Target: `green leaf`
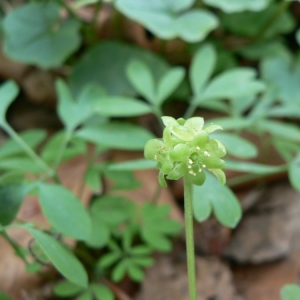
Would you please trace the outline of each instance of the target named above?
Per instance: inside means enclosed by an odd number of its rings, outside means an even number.
[[[191,65],[190,72],[190,79],[193,92],[194,95],[198,95],[202,90],[204,86],[212,75],[216,64],[216,60],[217,56],[216,52],[213,46],[209,44],[203,45],[205,46],[200,47],[198,51],[194,54]]]
[[[12,184],[2,185],[0,187],[0,223],[3,227],[9,224],[13,221],[17,214],[20,208],[23,201],[25,195],[23,186],[19,184],[15,184],[11,183]]]
[[[134,0],[117,0],[116,5],[117,9],[121,11],[126,16],[140,23],[157,36],[163,39],[173,39],[178,37],[188,42],[195,42],[203,40],[208,34],[211,31],[218,26],[218,20],[215,15],[206,10],[196,9],[185,11],[196,1],[192,0],[184,0],[186,1],[175,0],[171,2],[162,2],[158,0],[149,1],[145,0],[138,1]]]
[[[177,35],[182,39],[190,43],[193,43],[204,40],[210,32],[217,28],[219,24],[217,17],[211,12],[207,10],[201,9],[194,9],[180,15],[174,22],[175,28],[177,28]]]
[[[57,150],[58,149],[62,149],[62,145],[64,142],[64,140],[66,132],[64,131],[58,131],[49,139],[43,148],[41,152],[41,158],[46,162],[49,164],[53,164],[56,163],[57,155],[58,155]],[[63,154],[61,161],[62,162],[69,160],[74,157],[79,155],[82,154],[86,153],[87,149],[86,146],[86,142],[81,140],[77,138],[72,138],[69,142]]]
[[[122,280],[126,274],[128,267],[128,260],[126,259],[122,260],[115,266],[115,267],[112,272],[112,280],[116,282],[118,282]]]
[[[72,282],[66,281],[62,281],[55,285],[53,290],[55,295],[61,297],[69,297],[77,295],[77,294],[83,290],[82,286],[78,286],[78,285]]]
[[[231,70],[226,71],[217,76],[208,84],[201,97],[199,101],[204,101],[218,99],[229,99],[247,97],[258,93],[263,91],[265,87],[262,81],[256,80],[255,77],[256,73],[255,70],[248,68],[236,68]]]
[[[237,12],[249,10],[252,11],[260,11],[267,7],[271,0],[245,0],[241,1],[237,0],[204,0],[204,3],[218,8],[222,10],[227,13]]]
[[[222,14],[221,19],[222,23],[226,29],[238,35],[240,35],[254,38],[260,34],[261,30],[265,25],[266,20],[270,20],[278,10],[280,5],[279,3],[277,4],[273,3],[266,8],[266,9],[258,11],[230,14]],[[277,36],[281,34],[286,34],[292,31],[295,26],[295,22],[294,18],[291,13],[287,10],[283,10],[272,23],[268,26],[266,30],[263,34],[262,38],[268,38]],[[247,2],[254,4],[255,0],[247,0],[242,1],[235,0],[242,5]],[[272,0],[256,0],[256,1],[267,2]],[[233,2],[232,0],[228,0],[227,2]]]
[[[137,188],[141,186],[140,181],[138,181],[132,171],[113,171],[108,168],[104,170],[104,175],[108,178],[114,182],[113,190],[130,190]]]
[[[98,89],[95,85],[89,85],[84,88],[79,96],[79,100],[75,102],[75,101],[67,84],[62,80],[58,79],[56,83],[56,88],[58,95],[58,114],[66,129],[71,132],[78,126],[94,113],[92,104],[94,100],[100,98],[103,93],[102,89]]]
[[[282,288],[280,292],[282,300],[296,300],[300,299],[300,289],[298,285],[294,284],[287,284]]]
[[[152,111],[150,106],[142,101],[131,98],[119,96],[105,96],[99,101],[97,103],[94,107],[94,112],[97,112],[99,115],[109,117],[127,117],[138,116],[150,113]]]
[[[2,160],[0,160],[0,169],[3,170],[10,170],[19,171],[24,173],[35,174],[43,173],[44,169],[42,168],[38,165],[33,162],[31,158],[21,157],[9,157]]]
[[[2,124],[6,122],[6,114],[7,110],[10,105],[15,99],[17,96],[19,92],[19,89],[17,84],[13,81],[8,81],[6,82],[0,86],[0,124]]]
[[[222,225],[227,227],[234,228],[241,219],[242,212],[241,207],[238,200],[232,191],[228,187],[221,184],[216,177],[208,173],[206,180],[204,185],[200,186],[194,186],[193,195],[193,200],[194,214],[195,218],[199,221],[203,221],[209,217],[212,209],[216,217]]]
[[[299,103],[300,99],[300,89],[298,81],[300,74],[300,57],[293,58],[289,53],[280,53],[279,55],[266,57],[261,63],[261,70],[263,79],[268,83],[273,86],[277,89],[277,93],[276,98],[282,101],[282,102],[294,104]]]
[[[52,184],[40,183],[39,186],[40,202],[43,213],[52,225],[60,232],[66,235],[74,238],[78,240],[85,240],[89,237],[91,229],[91,220],[89,215],[85,208],[78,198],[66,188],[60,185]]]
[[[128,273],[131,279],[137,282],[141,282],[144,278],[144,273],[142,269],[137,265],[133,262],[135,261],[130,260],[130,262],[128,266]]]
[[[233,129],[239,130],[243,129],[248,128],[252,125],[252,121],[248,119],[236,117],[235,118],[231,117],[223,117],[225,118],[220,118],[210,119],[208,123],[218,124],[219,126],[223,128],[223,130],[235,130]]]
[[[155,96],[155,92],[154,79],[150,69],[146,64],[139,60],[134,59],[130,62],[126,69],[126,73],[128,77],[130,82],[133,86],[138,92],[141,95],[151,102],[154,103]]]
[[[244,172],[256,174],[261,175],[273,174],[277,173],[282,172],[286,169],[285,165],[281,166],[272,166],[254,163],[248,162],[236,161],[230,160],[226,160],[226,164],[225,169],[240,172]]]
[[[89,237],[85,242],[89,247],[94,248],[102,248],[108,244],[110,240],[111,235],[110,232],[108,225],[99,218],[98,214],[92,211],[91,214],[92,225],[92,229]]]
[[[99,170],[98,170],[92,166],[88,168],[85,174],[85,179],[84,177],[85,182],[94,192],[99,193],[100,190],[102,186],[102,179],[101,179]]]
[[[90,286],[93,293],[97,300],[113,300],[115,299],[114,295],[110,289],[106,286],[102,284],[93,284]]]
[[[179,233],[181,229],[180,223],[174,220],[167,218],[170,210],[170,206],[166,205],[157,205],[150,203],[146,202],[142,208],[142,214],[143,222],[140,229],[142,238],[145,242],[149,244],[153,249],[165,252],[172,250],[172,245],[168,237]]]
[[[93,300],[93,296],[91,291],[89,290],[86,291],[82,293],[82,294],[75,298],[77,299],[74,300]]]
[[[20,133],[22,134],[19,134],[20,138],[31,148],[33,149],[37,147],[46,137],[47,134],[45,130],[37,129],[32,129],[34,130],[30,130]],[[24,149],[15,141],[12,139],[9,140],[0,146],[0,159],[10,156],[11,156],[24,153]]]
[[[124,43],[113,41],[101,41],[100,43],[90,48],[75,65],[72,73],[69,79],[71,90],[77,95],[82,88],[88,84],[94,83],[104,88],[109,95],[132,96],[136,96],[137,92],[130,83],[126,75],[126,69],[130,61],[134,59],[140,60],[149,67],[153,75],[155,82],[168,70],[168,63],[160,57],[151,51],[143,49],[139,47],[130,45],[128,43]]]
[[[0,300],[12,300],[12,298],[5,293],[1,291],[0,292]]]
[[[118,171],[130,171],[137,170],[154,169],[156,168],[157,162],[148,160],[149,159],[136,159],[138,160],[133,160],[122,162],[117,163],[113,163],[109,165],[109,170]]]
[[[272,144],[275,148],[277,151],[286,162],[291,162],[295,156],[296,154],[300,152],[300,144],[297,142],[295,142],[288,140],[276,137],[275,136],[272,140]]]
[[[300,106],[295,103],[295,104],[290,103],[292,104],[287,103],[285,106],[285,104],[270,108],[266,113],[266,116],[278,118],[282,117],[293,118],[300,118]]]
[[[223,143],[228,153],[234,156],[247,159],[248,158],[252,158],[256,157],[258,153],[257,149],[254,144],[251,143],[247,140],[234,134],[230,133],[214,133],[209,136],[213,139],[217,139]]]
[[[300,130],[298,126],[292,124],[284,123],[279,121],[267,120],[257,120],[254,124],[254,130],[258,131],[259,132],[266,132],[272,135],[276,136],[293,141],[300,141]]]
[[[124,222],[132,217],[132,212],[134,211],[135,207],[133,203],[129,201],[122,197],[116,196],[103,196],[94,200],[92,204],[90,209],[93,216],[104,223],[110,227],[114,227],[115,228]]]
[[[185,75],[185,71],[183,68],[179,67],[174,67],[166,72],[160,80],[158,84],[157,91],[156,99],[155,103],[160,106],[172,93],[176,90],[183,80]]]
[[[112,266],[114,264],[119,260],[122,258],[122,254],[119,250],[118,252],[110,252],[106,254],[103,255],[98,262],[98,265],[102,268],[108,268]]]
[[[96,127],[85,127],[77,131],[76,136],[84,140],[92,142],[96,144],[106,146],[111,148],[127,150],[143,150],[146,143],[149,139],[154,138],[154,135],[150,133],[150,132],[139,126],[127,123],[116,122],[112,122]]]
[[[54,238],[44,233],[32,228],[27,228],[32,235],[48,257],[60,273],[70,281],[78,285],[83,287],[87,287],[88,281],[87,273],[82,265],[78,259],[66,248]]]
[[[195,218],[200,222],[202,222],[208,219],[210,216],[212,212],[212,205],[209,197],[201,197],[200,199],[199,192],[199,186],[195,186],[194,188],[193,186],[193,209]]]
[[[4,51],[7,56],[18,61],[29,64],[34,64],[43,68],[47,68],[58,67],[64,62],[67,57],[76,51],[80,44],[80,34],[79,36],[80,22],[70,19],[63,21],[60,16],[60,6],[54,2],[47,2],[45,3],[31,3],[18,7],[6,16],[3,22],[4,34]]]
[[[289,164],[288,173],[290,182],[294,189],[300,192],[300,154],[298,154]]]

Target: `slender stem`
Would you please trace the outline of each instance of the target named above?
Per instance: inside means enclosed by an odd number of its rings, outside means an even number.
[[[163,127],[164,129],[164,125],[161,118],[163,115],[163,114],[160,107],[158,106],[154,106],[153,104],[153,112],[155,115],[162,129]]]
[[[21,247],[12,239],[10,237],[5,231],[0,232],[0,233],[4,238],[12,247],[19,256],[24,262],[27,266],[29,263],[26,258],[26,257],[22,251]]]
[[[287,1],[282,1],[275,12],[274,13],[261,29],[259,33],[253,38],[252,42],[260,40],[264,36],[266,32],[270,27],[270,26],[274,24],[274,23],[282,13],[289,5],[290,3]]]
[[[189,286],[190,300],[197,300],[196,291],[196,280],[195,259],[194,244],[193,223],[193,219],[192,196],[192,185],[186,175],[184,177],[184,192],[185,214],[185,218],[186,238],[187,260]]]
[[[8,123],[3,123],[5,124],[1,124],[2,127],[6,132],[15,142],[19,144],[19,145],[35,163],[39,166],[46,172],[52,176],[54,172],[52,168],[51,168],[34,152],[30,146],[23,141],[20,137]]]
[[[102,6],[102,2],[99,1],[99,2],[95,4],[94,12],[92,22],[91,24],[93,29],[94,35],[94,41],[96,42],[98,39],[98,30],[97,26],[98,22],[98,16]]]
[[[192,117],[192,116],[194,113],[197,107],[198,106],[194,104],[193,101],[192,101],[189,106],[184,115],[184,119],[188,119],[188,118]]]
[[[54,168],[57,175],[57,172],[62,159],[65,151],[69,142],[72,137],[73,133],[72,132],[67,130],[66,132],[65,130],[64,138],[61,145],[59,150],[58,153],[57,158],[56,156],[55,164]]]

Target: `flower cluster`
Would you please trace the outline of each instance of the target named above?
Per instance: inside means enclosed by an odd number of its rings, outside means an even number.
[[[219,179],[222,184],[225,184],[226,178],[224,173],[221,169],[225,166],[225,162],[221,159],[226,153],[225,147],[220,141],[209,138],[209,133],[222,128],[217,125],[213,125],[203,128],[204,122],[203,118],[199,117],[194,117],[187,120],[182,118],[175,120],[174,118],[164,116],[162,119],[165,126],[162,139],[153,139],[148,141],[145,146],[144,154],[147,159],[157,161],[157,167],[159,170],[159,182],[161,186],[166,186],[165,175],[167,179],[176,180],[186,175],[193,184],[198,185],[202,185],[206,178],[205,169],[211,172]]]

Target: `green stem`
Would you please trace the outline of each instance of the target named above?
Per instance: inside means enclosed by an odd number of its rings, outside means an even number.
[[[195,259],[194,244],[193,223],[193,219],[192,196],[192,185],[187,176],[185,174],[184,179],[184,192],[185,214],[185,218],[186,238],[187,260],[188,274],[189,288],[190,300],[197,300],[196,291],[196,280]]]
[[[4,238],[12,247],[19,256],[24,262],[27,266],[29,263],[26,258],[26,257],[22,251],[21,247],[12,239],[10,237],[6,232],[7,231],[3,231],[0,233]]]
[[[20,137],[8,123],[0,124],[3,126],[1,126],[8,135],[24,150],[31,159],[47,173],[52,176],[53,174],[54,176],[54,171],[29,147]]]
[[[153,106],[153,112],[157,119],[162,129],[163,128],[165,127],[163,123],[161,118],[163,115],[163,114],[160,107],[156,106]]]
[[[60,147],[60,148],[58,152],[58,156],[56,158],[55,162],[54,166],[55,164],[54,170],[55,168],[55,173],[57,174],[59,166],[63,157],[65,151],[69,142],[71,139],[73,134],[72,131],[65,131],[64,138]]]
[[[98,40],[98,30],[97,26],[98,16],[102,6],[102,2],[99,1],[99,2],[95,4],[95,6],[92,22],[91,24],[93,29],[94,35],[94,41],[97,42]]]
[[[188,119],[193,116],[194,113],[197,107],[197,105],[192,102],[194,101],[192,101],[189,106],[184,115],[184,119]]]
[[[264,25],[261,29],[259,33],[251,40],[251,43],[259,40],[264,37],[264,36],[266,32],[274,23],[286,8],[289,6],[290,2],[286,1],[282,1],[274,13],[270,18]]]

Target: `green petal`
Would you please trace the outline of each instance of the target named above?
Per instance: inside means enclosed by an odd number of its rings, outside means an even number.
[[[170,126],[178,125],[177,121],[172,117],[166,116],[161,117],[162,120],[164,125],[167,127]]]
[[[166,156],[162,162],[161,171],[165,174],[169,173],[174,167],[174,165],[172,161],[170,159],[169,155],[166,155]]]
[[[160,147],[165,147],[164,143],[159,139],[152,139],[148,141],[145,146],[144,153],[145,158],[151,160],[157,160],[157,153]]]
[[[188,173],[188,177],[191,183],[192,183],[199,186],[203,185],[205,181],[206,177],[205,172],[203,171],[195,173],[193,173],[197,175],[194,175],[190,173]]]
[[[226,182],[226,176],[224,172],[222,170],[218,169],[208,169],[210,172],[214,174],[221,183],[223,186]]]
[[[213,154],[212,153],[210,157],[206,157],[205,161],[204,159],[204,164],[205,164],[207,168],[212,169],[221,169],[225,167],[225,161],[221,159],[217,156]]]
[[[207,133],[211,133],[217,130],[223,130],[223,128],[221,126],[213,124],[214,125],[211,125],[207,127],[204,129]]]
[[[203,130],[201,130],[201,131],[197,133],[194,137],[193,141],[191,142],[193,146],[197,146],[201,148],[205,146],[209,141],[209,137],[207,132]]]
[[[158,177],[158,179],[160,186],[165,187],[167,187],[167,184],[165,180],[164,175],[162,172],[159,172]]]
[[[185,144],[179,144],[174,147],[174,148],[170,153],[170,157],[175,161],[182,161],[187,160],[191,152],[191,148],[189,147]]]
[[[167,179],[173,180],[177,180],[182,177],[183,177],[187,169],[186,164],[182,162],[178,163],[177,163],[172,171],[167,175]]]
[[[213,154],[219,157],[222,157],[226,154],[226,150],[223,144],[217,140],[212,140],[205,146],[205,150],[209,151],[208,152]]]
[[[192,117],[185,122],[184,126],[191,129],[196,133],[197,133],[201,130],[202,130],[204,123],[204,119],[200,117]]]
[[[190,129],[180,125],[176,125],[178,126],[174,126],[171,130],[174,135],[180,139],[184,141],[192,141],[194,138],[194,132]]]

